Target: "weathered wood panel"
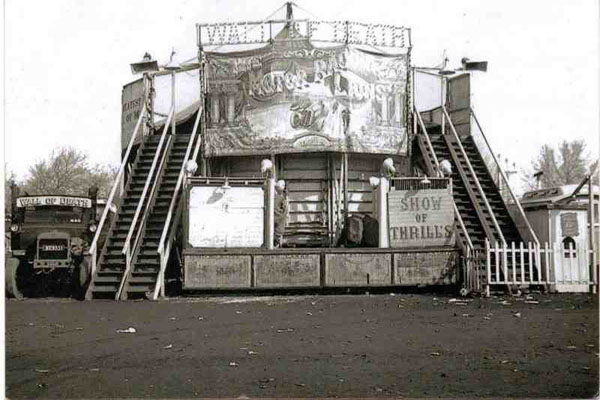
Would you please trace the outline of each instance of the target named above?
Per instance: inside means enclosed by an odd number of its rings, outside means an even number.
[[[317,254],[308,254],[306,255],[258,255],[254,257],[254,266],[255,286],[263,288],[292,287],[316,287],[320,286],[320,256]]]
[[[324,197],[325,197],[323,192],[321,191],[315,191],[311,192],[288,192],[288,196],[290,201],[313,201],[311,202],[319,201],[323,201]]]
[[[251,257],[248,255],[232,256],[212,255],[208,256],[196,255],[184,255],[184,289],[208,289],[247,288],[251,287]]]
[[[327,179],[327,170],[309,170],[308,168],[304,170],[285,170],[282,179],[289,180],[323,180]]]
[[[436,285],[451,284],[456,282],[457,260],[457,253],[450,251],[446,252],[418,252],[398,253],[394,254],[394,283],[400,285]]]
[[[382,286],[391,285],[392,281],[391,276],[391,254],[347,254],[325,254],[325,282],[326,286]]]

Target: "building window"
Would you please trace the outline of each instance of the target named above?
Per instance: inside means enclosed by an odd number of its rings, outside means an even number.
[[[564,258],[570,258],[572,253],[574,259],[576,256],[576,244],[573,238],[571,237],[567,237],[562,240],[564,253]],[[571,254],[571,250],[572,248],[572,252]]]

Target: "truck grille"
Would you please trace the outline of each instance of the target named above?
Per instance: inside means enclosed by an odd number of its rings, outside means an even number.
[[[38,243],[39,255],[39,260],[56,260],[67,259],[69,255],[69,243],[67,239],[39,239]]]

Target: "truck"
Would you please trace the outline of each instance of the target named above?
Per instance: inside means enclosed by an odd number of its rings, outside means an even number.
[[[7,246],[5,260],[5,286],[8,297],[22,298],[55,295],[82,298],[91,276],[91,262],[88,250],[97,232],[99,220],[105,206],[110,207],[109,217],[114,214],[113,206],[97,198],[98,190],[94,187],[90,188],[87,197],[64,195],[19,195],[19,188],[13,185],[12,190],[10,224],[8,236],[10,244]],[[101,232],[99,239],[100,246],[106,234]]]

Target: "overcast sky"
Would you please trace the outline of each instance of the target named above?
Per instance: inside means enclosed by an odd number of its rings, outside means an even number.
[[[161,62],[165,62],[174,46],[180,59],[192,58],[196,55],[195,23],[263,19],[284,4],[281,0],[242,1],[224,0],[171,0],[167,1],[129,0],[5,0],[6,109],[5,155],[8,169],[23,178],[32,162],[47,156],[53,147],[71,145],[86,151],[93,162],[118,164],[120,153],[120,114],[121,86],[134,79],[128,66],[148,51]],[[458,66],[463,56],[489,62],[489,71],[474,76],[472,86],[474,107],[495,152],[517,163],[519,168],[528,166],[542,144],[556,145],[562,139],[583,138],[587,143],[590,156],[597,157],[599,148],[598,65],[598,0],[522,0],[450,1],[418,0],[296,0],[297,4],[322,20],[352,20],[412,27],[413,65],[432,66],[439,63],[445,48],[453,66]],[[308,15],[297,11],[297,18]]]

